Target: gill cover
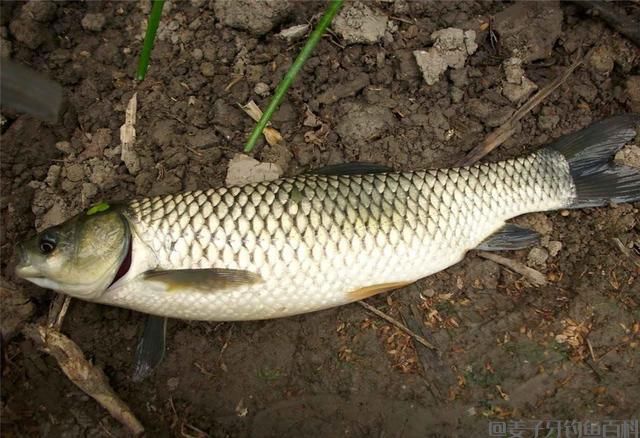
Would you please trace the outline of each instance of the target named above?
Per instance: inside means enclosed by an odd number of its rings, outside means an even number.
[[[113,283],[117,276],[124,275],[121,268],[128,257],[130,244],[130,232],[128,223],[119,208],[100,203],[62,224],[47,229],[30,239],[18,245],[18,264],[16,268],[17,275],[38,285],[84,299],[96,298]]]

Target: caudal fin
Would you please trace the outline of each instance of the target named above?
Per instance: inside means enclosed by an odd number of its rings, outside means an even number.
[[[561,138],[548,147],[561,153],[568,162],[576,189],[577,196],[570,208],[577,208],[602,206],[612,202],[619,203],[640,201],[640,170],[625,166],[615,165],[612,161],[615,154],[627,143],[635,137],[640,127],[640,114],[627,114],[612,117],[596,123],[580,131]]]

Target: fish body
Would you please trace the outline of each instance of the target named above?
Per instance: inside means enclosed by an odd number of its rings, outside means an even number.
[[[127,236],[118,249],[110,250],[109,265],[92,282],[85,281],[82,273],[69,268],[64,275],[47,260],[56,249],[42,256],[42,242],[45,237],[54,239],[59,230],[46,231],[21,247],[18,274],[39,284],[89,300],[157,315],[184,319],[222,321],[266,319],[309,312],[341,305],[410,283],[444,269],[460,261],[468,250],[484,246],[489,249],[504,249],[493,236],[503,230],[501,242],[510,248],[509,240],[531,236],[528,231],[504,226],[509,219],[530,212],[603,205],[609,202],[630,202],[640,199],[640,174],[635,170],[610,164],[611,156],[634,135],[639,116],[628,115],[606,120],[527,156],[495,163],[484,163],[462,168],[352,175],[327,175],[309,174],[267,182],[140,199],[76,219],[76,245],[90,245],[91,239],[104,240],[84,230],[84,223],[103,217],[114,225],[101,231],[111,242],[113,235]],[[84,293],[79,292],[78,279],[89,285]],[[115,218],[124,219],[126,231]],[[75,263],[69,254],[67,264]]]
[[[568,207],[575,192],[566,162],[559,153],[545,151],[526,157],[493,164],[483,164],[466,168],[359,175],[307,175],[238,187],[222,188],[142,199],[128,204],[124,212],[132,231],[132,260],[144,260],[144,265],[131,270],[122,285],[101,296],[98,301],[160,315],[199,320],[245,320],[271,318],[313,311],[348,303],[376,292],[376,286],[407,284],[439,271],[461,260],[467,251],[477,246],[512,217],[529,212]],[[258,273],[262,281],[213,292],[187,288],[163,293],[164,285],[139,277],[146,270],[206,269],[215,267]]]

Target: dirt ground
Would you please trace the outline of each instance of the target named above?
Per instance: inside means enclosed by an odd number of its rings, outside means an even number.
[[[540,419],[577,420],[628,419],[640,413],[640,269],[614,245],[617,237],[628,249],[640,244],[639,204],[604,208],[530,215],[521,220],[544,235],[541,247],[503,254],[544,272],[550,284],[536,289],[516,274],[471,252],[462,263],[408,287],[370,299],[369,303],[408,324],[439,347],[439,354],[413,343],[411,338],[356,304],[281,320],[219,324],[171,320],[168,327],[168,350],[164,362],[149,379],[132,383],[132,358],[145,316],[134,312],[74,300],[62,329],[106,375],[152,436],[487,436],[489,421]],[[95,202],[222,185],[230,158],[240,151],[254,123],[238,106],[252,99],[263,108],[306,38],[286,40],[275,35],[283,29],[317,21],[326,3],[305,2],[263,3],[194,0],[167,2],[147,78],[141,84],[133,82],[149,2],[1,2],[2,52],[53,77],[64,86],[66,103],[59,124],[48,124],[3,109],[1,160],[1,275],[27,294],[35,305],[34,322],[45,315],[53,294],[14,278],[13,244],[37,228],[59,222]],[[546,2],[515,11],[513,3],[481,1],[445,2],[382,0],[354,6],[319,44],[272,121],[284,138],[280,146],[257,145],[255,158],[280,164],[288,175],[335,162],[372,161],[403,169],[450,166],[511,115],[530,93],[521,73],[507,83],[503,62],[514,55],[521,59],[525,77],[540,88],[555,78],[581,53],[593,52],[559,89],[522,119],[515,134],[485,159],[494,160],[519,155],[608,115],[640,110],[640,49],[574,4]],[[53,360],[18,333],[3,346],[2,397],[2,432],[8,436],[127,436],[121,425],[65,378]],[[434,47],[432,32],[449,27],[476,31],[477,51],[463,54],[464,67],[448,69],[427,86],[412,51]],[[138,99],[137,144],[139,168],[128,168],[120,159],[119,130],[127,102],[135,92]],[[617,4],[640,21],[640,4],[631,2]],[[364,34],[357,21],[364,16],[371,32]]]

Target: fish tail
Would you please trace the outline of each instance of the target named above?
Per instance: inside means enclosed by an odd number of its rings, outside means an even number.
[[[603,120],[573,134],[561,138],[548,147],[562,154],[569,164],[570,172],[577,193],[569,208],[578,208],[602,206],[611,202],[618,203],[634,202],[640,200],[640,170],[613,163],[613,157],[625,144],[634,138],[640,127],[640,114],[624,114]]]

